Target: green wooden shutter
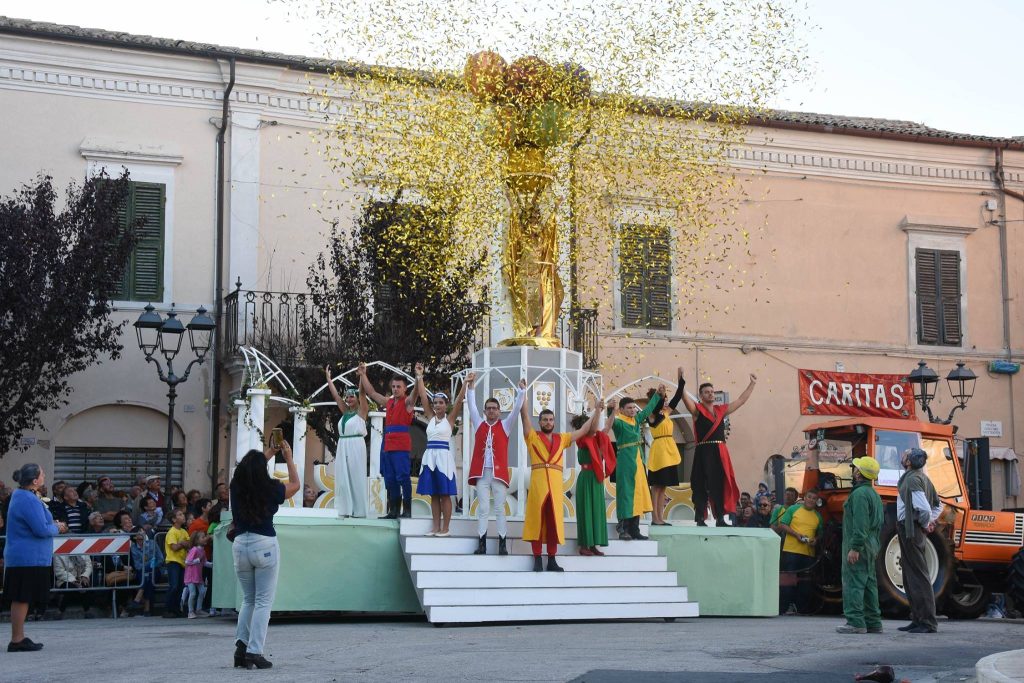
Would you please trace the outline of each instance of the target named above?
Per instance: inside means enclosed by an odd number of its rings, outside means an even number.
[[[647,238],[647,275],[646,279],[647,289],[646,296],[648,313],[646,323],[648,327],[656,329],[671,329],[671,256],[670,233],[668,229],[651,230]]]
[[[631,226],[624,228],[620,242],[619,258],[620,264],[620,293],[623,327],[637,328],[644,326],[645,316],[645,298],[644,283],[645,269],[644,258],[645,254],[644,241],[636,228]]]
[[[918,344],[938,344],[940,337],[937,270],[937,251],[929,249],[917,249],[915,254],[918,331]]]
[[[164,184],[131,182],[128,198],[119,213],[120,224],[124,230],[130,222],[140,219],[144,221],[138,229],[136,246],[130,257],[119,290],[113,299],[128,301],[163,301],[163,278],[166,188]]]
[[[959,251],[924,249],[916,249],[916,274],[918,330],[918,344],[958,346],[962,344],[960,261]]]
[[[143,218],[144,222],[138,231],[138,240],[133,254],[132,285],[132,301],[163,301],[164,230],[165,218],[165,188],[164,184],[142,183],[133,183],[133,219]]]
[[[620,244],[620,296],[622,308],[622,327],[664,329],[671,329],[671,253],[670,232],[666,228],[642,226],[629,226],[624,229]]]
[[[940,318],[942,325],[942,344],[947,345],[960,346],[962,342],[961,309],[960,256],[958,251],[939,251],[938,256],[939,303],[941,314]]]

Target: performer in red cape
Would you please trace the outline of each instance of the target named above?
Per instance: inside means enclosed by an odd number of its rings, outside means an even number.
[[[749,384],[737,400],[729,404],[715,405],[715,392],[712,383],[701,383],[698,391],[700,402],[696,404],[683,390],[683,402],[693,417],[694,431],[697,441],[691,477],[692,496],[697,526],[706,526],[705,522],[709,501],[717,526],[730,526],[725,520],[725,515],[735,510],[739,494],[726,441],[724,419],[747,402],[758,380],[752,373]],[[678,372],[680,387],[684,386],[683,370],[679,367]]]

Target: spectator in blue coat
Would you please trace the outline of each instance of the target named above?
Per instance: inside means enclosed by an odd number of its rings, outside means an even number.
[[[37,464],[28,463],[14,473],[14,480],[20,486],[12,495],[7,518],[7,538],[4,554],[5,564],[3,598],[11,603],[11,639],[7,652],[28,652],[41,650],[44,645],[31,641],[24,633],[24,625],[30,604],[46,604],[49,594],[54,536],[68,531],[64,522],[56,523],[47,507],[37,495],[38,488],[45,483],[45,474]]]

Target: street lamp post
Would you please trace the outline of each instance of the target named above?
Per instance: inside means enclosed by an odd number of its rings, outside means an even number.
[[[156,365],[159,379],[168,385],[168,422],[164,485],[169,488],[172,474],[173,431],[176,388],[179,384],[186,382],[194,365],[203,363],[211,345],[212,334],[217,325],[201,305],[186,327],[178,319],[173,304],[165,320],[149,303],[134,325],[139,347],[143,352],[147,361]],[[191,348],[196,357],[187,366],[183,375],[178,376],[173,369],[173,361],[180,350],[183,336],[187,330]],[[166,373],[155,355],[158,349],[166,361]]]
[[[934,398],[939,381],[939,377],[922,359],[916,368],[907,376],[914,392],[914,398],[927,414],[930,422],[941,424],[950,424],[956,411],[965,408],[967,403],[973,396],[976,381],[977,377],[973,371],[966,367],[964,362],[958,361],[955,368],[948,374],[946,378],[949,391],[955,402],[946,419],[936,418],[933,414],[930,405]]]

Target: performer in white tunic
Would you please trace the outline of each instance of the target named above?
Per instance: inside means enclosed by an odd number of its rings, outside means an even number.
[[[328,387],[343,415],[337,425],[338,439],[334,461],[335,481],[335,500],[339,516],[365,518],[367,514],[367,448],[366,444],[368,404],[365,394],[362,390],[351,387],[346,388],[343,399],[336,390],[329,366],[325,370]]]
[[[416,493],[430,496],[433,522],[432,531],[426,535],[448,537],[452,508],[452,496],[458,495],[455,477],[455,461],[451,445],[454,426],[467,390],[467,383],[464,382],[450,410],[448,396],[442,392],[437,392],[429,397],[423,381],[423,365],[416,365],[418,395],[425,413],[433,413],[426,427],[427,446],[422,458]]]

